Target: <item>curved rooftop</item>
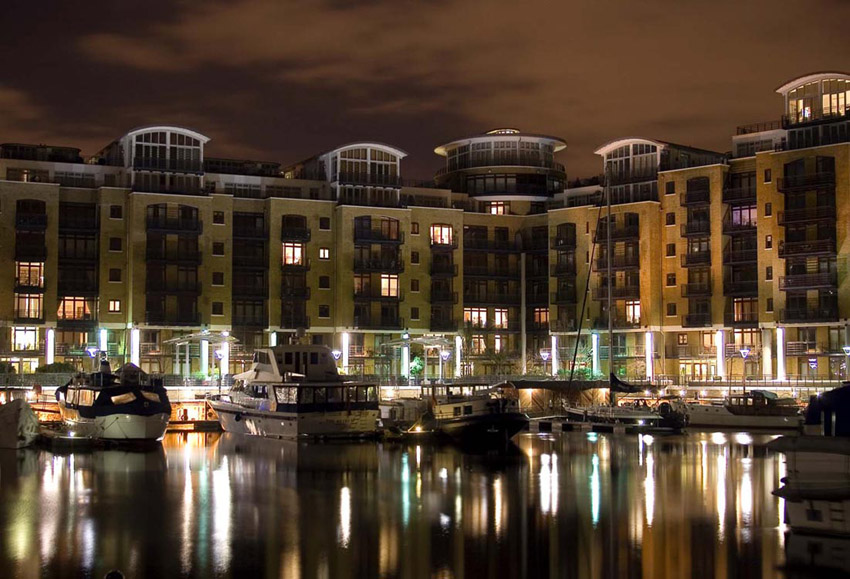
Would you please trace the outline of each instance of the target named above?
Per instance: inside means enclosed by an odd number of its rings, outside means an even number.
[[[170,125],[149,125],[135,128],[129,131],[124,137],[131,137],[140,134],[152,132],[157,132],[161,131],[166,132],[178,132],[199,140],[204,144],[208,142],[210,138],[194,130],[185,127]]]
[[[776,89],[776,92],[784,96],[791,91],[807,84],[824,80],[845,80],[850,81],[850,74],[842,72],[832,71],[811,73],[788,81]]]
[[[636,143],[649,144],[653,145],[661,149],[669,144],[665,142],[636,136],[630,136],[616,139],[609,141],[602,145],[594,151],[595,154],[603,156],[623,146]]]
[[[509,140],[523,141],[524,139],[538,142],[543,141],[549,141],[553,146],[554,153],[565,149],[567,145],[565,141],[558,137],[534,133],[527,133],[515,128],[504,127],[492,129],[486,132],[454,140],[448,143],[439,146],[434,149],[435,154],[445,157],[448,156],[448,150],[462,145],[478,141]]]

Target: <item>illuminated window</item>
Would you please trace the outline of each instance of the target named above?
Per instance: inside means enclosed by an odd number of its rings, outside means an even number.
[[[494,338],[494,351],[497,353],[502,351],[503,347],[503,337],[500,335],[495,335]]]
[[[498,328],[507,328],[508,324],[508,310],[505,308],[496,308],[494,311],[494,322],[493,327]]]
[[[330,252],[329,248],[323,247],[319,249],[319,259],[324,260],[328,260],[329,258],[329,252]]]
[[[453,233],[452,227],[449,225],[433,224],[430,229],[430,238],[432,244],[451,245]]]
[[[533,314],[533,320],[535,324],[547,324],[549,321],[549,308],[535,308]]]
[[[486,308],[464,308],[464,322],[476,326],[486,326],[487,322],[487,312]]]
[[[688,335],[685,333],[680,333],[677,335],[677,339],[678,345],[687,345],[688,343]]]
[[[382,274],[381,277],[381,297],[398,297],[399,293],[399,280],[398,275]]]
[[[487,212],[493,215],[506,215],[509,211],[509,206],[508,202],[500,201],[496,202],[490,202],[488,206],[488,210]]]
[[[17,284],[21,286],[44,288],[43,272],[44,264],[39,262],[17,262],[16,267],[16,272]]]
[[[32,327],[13,327],[12,332],[13,349],[16,351],[28,351],[38,349],[38,332],[36,328]]]
[[[43,304],[43,295],[39,294],[16,294],[16,310],[15,314],[17,318],[38,319],[42,318]]]
[[[299,243],[283,243],[282,249],[283,259],[283,265],[303,265],[303,244]]]
[[[108,311],[111,313],[120,313],[121,311],[121,301],[119,300],[110,300],[108,306]]]
[[[625,309],[626,311],[626,319],[627,323],[634,324],[640,324],[640,301],[627,301]]]
[[[486,343],[485,339],[483,335],[473,335],[471,339],[471,350],[472,354],[483,354],[486,349]]]
[[[57,318],[61,320],[86,320],[92,318],[92,313],[90,305],[90,301],[83,297],[65,297],[60,302],[57,314]]]

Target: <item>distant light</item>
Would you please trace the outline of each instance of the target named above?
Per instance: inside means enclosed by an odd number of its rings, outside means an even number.
[[[742,358],[746,359],[750,353],[750,348],[745,348],[747,347],[740,349],[740,351]]]
[[[338,361],[340,358],[342,354],[341,350],[335,349],[331,351],[331,354],[334,359]]]
[[[422,427],[418,425],[414,427],[414,431],[416,432],[420,432],[422,431]]]
[[[86,351],[91,358],[95,357],[98,351],[98,348],[90,346],[86,348]]]
[[[707,396],[707,391],[705,390],[701,390],[700,392],[700,396],[703,397]]]
[[[638,425],[643,426],[645,423],[645,421],[641,419],[642,420],[638,420]]]
[[[850,346],[843,346],[843,350],[846,356],[850,356]]]
[[[221,336],[224,337],[228,337],[230,335],[229,331],[225,330],[221,332]]]

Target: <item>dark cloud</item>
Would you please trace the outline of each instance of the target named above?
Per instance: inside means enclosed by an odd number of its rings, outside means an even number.
[[[813,70],[848,69],[849,42],[843,26],[850,14],[850,4],[826,0],[797,3],[766,0],[700,2],[663,0],[630,1],[459,0],[342,2],[255,0],[191,2],[93,0],[84,4],[13,1],[5,7],[8,26],[0,46],[6,56],[0,96],[0,140],[46,141],[81,146],[89,153],[136,125],[161,122],[188,125],[212,137],[210,153],[292,162],[347,141],[370,138],[392,143],[410,152],[405,173],[422,178],[439,165],[432,147],[454,138],[498,126],[516,126],[525,130],[562,136],[568,143],[565,159],[571,176],[596,173],[599,165],[592,151],[607,140],[627,135],[640,135],[725,151],[735,125],[779,117],[781,104],[773,89],[790,78]]]

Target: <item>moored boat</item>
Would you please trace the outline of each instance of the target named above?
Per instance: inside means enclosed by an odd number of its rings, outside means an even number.
[[[289,344],[256,350],[250,371],[234,376],[234,383],[229,393],[209,402],[217,414],[223,429],[228,432],[277,438],[320,437],[363,437],[376,435],[379,416],[377,386],[344,381],[339,375],[329,347],[318,345]]]
[[[754,429],[799,429],[802,424],[802,417],[794,399],[781,399],[771,392],[760,390],[754,390],[746,394],[730,396],[721,403],[701,404],[679,402],[678,406],[685,413],[688,427],[708,427]]]

